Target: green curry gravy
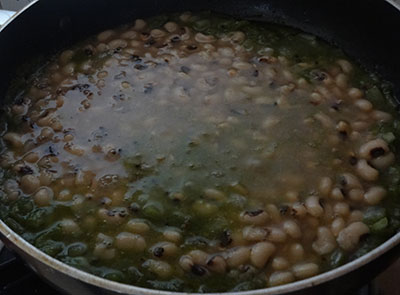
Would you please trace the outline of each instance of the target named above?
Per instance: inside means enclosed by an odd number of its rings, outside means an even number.
[[[174,291],[205,292],[241,291],[279,285],[309,277],[339,266],[368,252],[398,231],[400,224],[399,186],[400,170],[396,147],[400,133],[400,122],[392,110],[393,99],[387,86],[351,62],[338,50],[310,35],[285,27],[232,19],[207,13],[185,14],[160,16],[102,33],[57,55],[29,79],[27,87],[11,97],[1,124],[1,167],[0,218],[22,237],[46,253],[72,266],[111,280],[150,288]]]

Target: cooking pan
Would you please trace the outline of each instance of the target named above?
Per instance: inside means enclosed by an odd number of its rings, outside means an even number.
[[[37,57],[44,57],[95,33],[124,23],[131,22],[135,19],[167,12],[209,10],[242,18],[286,24],[316,35],[341,48],[351,57],[392,84],[396,96],[400,98],[400,7],[391,1],[373,0],[338,0],[332,1],[310,0],[221,0],[217,1],[205,0],[186,1],[182,0],[42,0],[34,2],[17,14],[0,29],[0,100],[4,97],[9,84],[19,66]],[[103,279],[70,267],[46,255],[25,241],[0,220],[0,236],[5,245],[17,253],[42,277],[59,289],[67,293],[81,295],[100,294],[170,295],[171,292],[152,290],[121,284]],[[400,253],[400,232],[374,250],[360,258],[341,267],[308,279],[277,287],[243,292],[231,293],[237,295],[307,294],[345,294],[368,282],[389,265]]]

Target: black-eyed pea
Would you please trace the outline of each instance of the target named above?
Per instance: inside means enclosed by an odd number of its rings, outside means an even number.
[[[322,103],[324,100],[324,99],[319,93],[315,92],[314,92],[312,93],[311,93],[310,97],[309,102],[314,105],[318,105]]]
[[[39,159],[39,155],[35,152],[31,152],[29,153],[24,156],[24,161],[28,162],[29,163],[36,163]]]
[[[262,95],[264,93],[264,89],[260,86],[243,86],[241,90],[246,94],[254,96],[257,95]],[[238,66],[238,64],[235,65]]]
[[[232,32],[229,37],[230,37],[230,41],[234,43],[241,43],[245,40],[246,36],[243,32],[239,31],[234,31],[236,32]]]
[[[345,229],[346,224],[345,220],[341,217],[338,217],[334,219],[331,224],[331,230],[334,236],[337,237],[340,232],[344,227]]]
[[[243,185],[239,183],[235,183],[231,186],[232,188],[235,192],[244,196],[248,196],[249,192],[247,188]]]
[[[375,168],[371,167],[365,159],[359,159],[356,165],[356,170],[359,176],[363,179],[367,181],[375,181],[377,180],[379,176],[379,172]]]
[[[220,255],[216,254],[218,255],[213,255],[210,257],[208,259],[206,263],[207,268],[211,271],[214,272],[222,274],[226,272],[227,265],[225,259],[222,255]]]
[[[133,234],[128,232],[121,232],[116,236],[115,241],[115,246],[119,249],[123,251],[141,252],[145,250],[146,246],[146,242],[144,238],[141,236],[137,234]]]
[[[81,233],[81,230],[79,226],[74,220],[70,219],[62,219],[59,224],[63,233],[67,235],[76,235]]]
[[[22,148],[23,146],[23,142],[21,137],[22,136],[18,134],[13,132],[7,132],[3,137],[4,140],[9,143],[15,148]]]
[[[134,30],[130,30],[128,31],[127,31],[121,34],[120,37],[123,39],[131,40],[136,39],[138,35],[137,32],[133,31]]]
[[[351,128],[355,131],[362,132],[368,129],[370,124],[364,121],[359,120],[351,123]]]
[[[276,247],[272,243],[268,242],[259,242],[252,246],[250,254],[250,261],[255,267],[259,268],[263,268],[267,263],[272,255],[275,251]]]
[[[166,22],[164,26],[165,30],[166,30],[170,33],[174,32],[178,29],[178,25],[174,22],[167,22],[167,24]]]
[[[154,245],[150,248],[150,251],[155,257],[160,258],[166,258],[177,255],[177,254],[179,251],[179,249],[174,243],[165,241],[166,242],[160,242]]]
[[[327,115],[321,112],[318,113],[314,115],[314,117],[316,120],[320,122],[322,126],[326,128],[333,129],[335,125],[332,119]]]
[[[346,89],[342,89],[336,86],[333,86],[331,89],[332,93],[337,97],[342,97],[343,95],[343,91],[347,90]],[[323,82],[328,81],[329,81],[329,79],[328,79]],[[333,78],[332,80],[332,85],[333,83]]]
[[[261,225],[265,224],[268,220],[269,219],[269,215],[264,210],[260,209],[255,209],[257,210],[251,210],[245,211],[240,214],[240,218],[244,223],[256,225]]]
[[[58,60],[60,65],[65,65],[70,61],[74,54],[74,51],[70,50],[67,50],[63,51],[60,55]]]
[[[343,89],[347,88],[347,85],[348,79],[346,75],[342,73],[338,74],[335,78],[335,82],[336,84],[339,88]]]
[[[311,216],[307,216],[307,219],[306,217],[305,221],[308,227],[313,228],[311,229],[315,229],[318,228],[319,224],[319,219],[315,217]]]
[[[69,62],[71,63],[66,64],[62,69],[62,73],[67,76],[73,76],[75,72],[76,67],[75,63]],[[39,125],[40,122],[40,124],[44,124],[45,123],[41,123],[39,119],[38,123],[39,126],[48,126],[46,125]]]
[[[267,240],[272,242],[279,243],[283,243],[285,242],[287,238],[287,234],[281,229],[277,227],[269,227],[266,229],[270,232],[269,233],[267,237]]]
[[[276,286],[286,284],[294,281],[295,279],[295,278],[292,272],[288,271],[276,271],[271,274],[268,280],[268,285],[272,287],[272,286]]]
[[[307,210],[304,204],[300,202],[297,202],[293,204],[291,208],[291,214],[293,217],[300,218],[305,217],[307,213]]]
[[[105,42],[109,40],[115,33],[113,30],[107,30],[102,32],[97,35],[97,40],[101,42]]]
[[[69,173],[64,175],[63,176],[60,182],[61,184],[62,185],[66,187],[73,187],[75,184],[75,175],[73,173]]]
[[[226,259],[227,265],[231,268],[235,268],[248,262],[250,258],[250,249],[247,247],[241,246],[230,249],[226,254]]]
[[[363,220],[364,215],[362,211],[358,210],[353,210],[348,217],[347,222],[349,224],[360,221],[364,221]]]
[[[339,187],[335,187],[331,192],[330,196],[333,200],[340,201],[344,200],[344,196],[342,191]]]
[[[225,65],[231,65],[232,61],[232,60],[229,58],[234,56],[234,52],[231,48],[227,47],[223,47],[218,49],[218,55],[219,53],[222,57],[223,56],[219,61],[220,64]],[[221,61],[222,59],[222,63]]]
[[[351,189],[348,193],[348,197],[353,201],[354,201],[358,202],[363,200],[364,194],[364,190],[356,188],[355,189]]]
[[[209,188],[204,190],[204,196],[209,199],[220,201],[225,199],[226,197],[225,193],[217,189],[211,188]]]
[[[340,181],[341,185],[347,189],[360,188],[362,188],[362,186],[358,178],[354,175],[350,173],[343,173],[340,178]]]
[[[95,174],[91,171],[84,171],[80,170],[76,173],[75,178],[75,185],[84,186],[89,187],[91,185],[93,178],[94,180]],[[115,194],[119,192],[119,190],[115,190],[111,195],[112,198],[114,198]]]
[[[154,29],[150,31],[151,38],[152,37],[156,39],[164,37],[166,34],[166,32],[162,30],[158,29]]]
[[[189,272],[192,268],[194,264],[192,257],[191,257],[188,255],[184,255],[180,257],[179,261],[179,265],[184,271]]]
[[[130,219],[125,226],[126,230],[127,230],[130,232],[138,234],[143,234],[149,231],[150,229],[150,227],[145,220],[141,219]]]
[[[371,102],[365,99],[357,99],[354,103],[354,105],[364,112],[368,112],[372,110],[373,108],[373,106]]]
[[[376,139],[372,140],[362,145],[359,149],[359,156],[360,156],[365,159],[370,160],[379,157],[383,155],[390,150],[387,144],[383,139],[379,138]]]
[[[187,272],[190,272],[194,264],[193,259],[188,255],[182,255],[179,260],[179,264],[182,269]]]
[[[331,192],[333,183],[331,178],[329,177],[322,177],[319,183],[319,192],[324,196],[329,196],[329,195]]]
[[[305,204],[307,211],[309,214],[315,217],[319,217],[323,215],[324,211],[323,207],[320,205],[319,198],[315,196],[311,196],[307,198]]]
[[[290,258],[289,258],[291,262],[295,262],[303,260],[305,252],[304,247],[299,243],[294,243],[289,246],[289,250],[288,253]]]
[[[54,135],[54,130],[53,132],[52,128],[45,127],[41,129],[40,135],[37,139],[42,142],[45,141],[51,140],[52,139]]]
[[[7,195],[7,199],[10,201],[12,201],[17,200],[20,194],[18,183],[14,180],[13,179],[9,179],[4,182],[4,191]]]
[[[181,241],[182,237],[182,236],[179,230],[177,229],[165,229],[163,233],[164,238],[170,241],[175,243],[179,243]]]
[[[339,65],[342,71],[347,74],[351,72],[353,68],[353,67],[349,61],[342,59],[338,60],[337,62]]]
[[[192,16],[191,12],[185,11],[187,12],[183,12],[179,17],[180,20],[184,22],[188,22],[191,18]]]
[[[322,226],[318,228],[317,233],[317,239],[313,242],[312,247],[314,251],[320,255],[323,255],[331,253],[335,248],[336,246],[336,241],[334,236],[329,228],[324,226]]]
[[[331,203],[325,203],[324,206],[324,214],[322,218],[324,222],[331,222],[335,217],[335,215],[333,211],[333,207]]]
[[[143,30],[146,26],[147,25],[145,21],[142,19],[136,19],[135,22],[133,29],[138,31]]]
[[[46,187],[42,187],[34,194],[33,198],[35,203],[40,207],[46,206],[50,205],[50,204],[53,199],[53,192],[50,188]]]
[[[272,261],[271,265],[274,270],[276,270],[280,271],[288,269],[290,265],[289,261],[285,258],[281,256],[277,256],[272,259]]]
[[[93,252],[94,255],[98,258],[104,260],[111,260],[115,258],[116,254],[116,249],[107,247],[106,245],[102,244],[97,244],[94,249]]]
[[[385,196],[387,192],[383,187],[379,186],[374,186],[370,188],[369,188],[365,194],[364,195],[364,201],[369,205],[376,205],[380,203]]]
[[[380,170],[383,170],[387,168],[392,165],[395,161],[395,157],[394,153],[390,152],[389,152],[384,155],[378,157],[371,160],[370,162],[373,167]]]
[[[39,177],[40,185],[43,186],[49,186],[53,181],[54,177],[52,173],[46,170],[42,170],[40,173]]]
[[[351,141],[358,141],[361,137],[361,136],[360,132],[356,131],[353,131],[351,132],[349,137]]]
[[[350,88],[348,91],[348,93],[349,97],[355,99],[359,99],[363,96],[363,92],[360,89],[356,88]]]
[[[111,41],[108,44],[109,48],[111,49],[124,48],[128,46],[128,42],[126,40],[120,39],[115,39]]]
[[[306,89],[309,85],[309,84],[306,79],[302,78],[298,79],[296,82],[298,87],[302,89]]]
[[[1,167],[5,168],[9,168],[13,165],[15,161],[14,157],[14,153],[10,151],[4,153],[0,156],[1,166]]]
[[[292,203],[297,202],[299,199],[299,193],[295,191],[287,191],[285,195],[287,202]]]
[[[208,257],[208,254],[205,252],[201,250],[193,250],[188,253],[188,254],[191,258],[195,265],[196,264],[201,265],[205,265]]]
[[[130,46],[134,48],[138,48],[142,46],[143,44],[143,42],[141,41],[135,40],[131,40],[129,43]]]
[[[243,237],[243,230],[239,229],[235,230],[234,230],[226,237],[228,238],[227,241],[231,242],[231,246],[236,246],[246,244],[247,242]]]
[[[349,215],[350,213],[350,208],[348,203],[343,202],[339,202],[335,204],[333,208],[335,214],[341,216],[345,217]]]
[[[237,61],[232,64],[233,68],[237,69],[238,70],[248,70],[252,68],[253,66],[249,63],[247,62]],[[245,82],[244,80],[243,82]]]
[[[282,218],[279,208],[274,204],[268,204],[265,208],[266,213],[268,214],[269,218],[272,222],[276,223],[280,222]]]
[[[155,274],[162,279],[166,279],[170,277],[173,273],[173,269],[169,263],[163,261],[151,259],[149,259],[143,263],[143,267],[147,268],[150,271]]]
[[[192,207],[194,211],[201,215],[206,216],[210,216],[218,211],[218,207],[214,204],[210,202],[203,200],[200,199],[195,202],[194,203]]]
[[[304,279],[315,275],[319,273],[319,266],[315,263],[307,263],[303,262],[303,263],[296,264],[292,267],[292,271],[296,278],[299,279]]]
[[[70,207],[72,211],[76,212],[81,210],[84,205],[85,199],[85,197],[81,195],[77,194],[74,194],[72,198],[72,202],[70,203]]]
[[[300,227],[294,220],[287,220],[283,222],[283,229],[286,233],[287,234],[294,239],[299,239],[302,235]]]
[[[73,140],[74,138],[75,137],[71,134],[66,134],[63,139],[64,142],[69,142]]]
[[[260,227],[247,226],[245,227],[244,227],[242,231],[243,239],[245,239],[247,241],[260,241],[265,240],[268,235],[269,235],[269,231],[265,229]]]
[[[392,115],[386,112],[381,111],[377,110],[373,110],[371,113],[371,117],[375,120],[379,122],[388,122],[392,120],[393,119]]]
[[[32,172],[33,170],[30,165],[25,165],[27,164],[22,161],[17,161],[19,162],[15,162],[12,168],[13,171],[17,173],[27,171]]]
[[[361,237],[365,234],[369,233],[369,229],[367,225],[362,222],[357,221],[359,222],[354,222],[349,225],[340,232],[337,238],[338,243],[341,248],[347,251],[350,251],[354,249],[358,244]]]
[[[216,40],[214,36],[210,35],[206,35],[201,33],[197,33],[195,36],[195,40],[200,43],[210,43],[215,41]]]
[[[67,142],[64,146],[64,150],[68,152],[73,155],[80,157],[80,156],[84,155],[85,151],[84,149],[77,146],[69,142]]]
[[[34,193],[40,186],[40,182],[39,178],[33,175],[29,174],[21,177],[20,182],[20,184],[22,191],[28,194]]]
[[[123,223],[124,223],[126,215],[128,215],[124,213],[128,211],[127,210],[123,210],[119,208],[111,209],[101,208],[97,211],[97,215],[100,221],[104,223],[109,224],[119,225]]]
[[[33,139],[29,139],[25,141],[24,144],[23,150],[24,152],[28,152],[32,150],[37,147],[37,141],[36,143]]]

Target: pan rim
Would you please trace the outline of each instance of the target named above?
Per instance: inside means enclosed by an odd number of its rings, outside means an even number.
[[[163,291],[154,289],[144,288],[112,281],[105,279],[72,267],[44,253],[21,237],[11,229],[0,219],[0,236],[11,242],[20,251],[34,258],[47,266],[82,282],[112,291],[124,294],[147,295],[170,295],[170,293],[184,295],[196,295],[200,293]],[[377,258],[400,244],[400,231],[398,233],[373,250],[357,259],[334,269],[306,279],[279,286],[239,292],[209,293],[203,293],[203,295],[274,295],[283,294],[313,287],[340,277],[357,269],[371,262]]]

